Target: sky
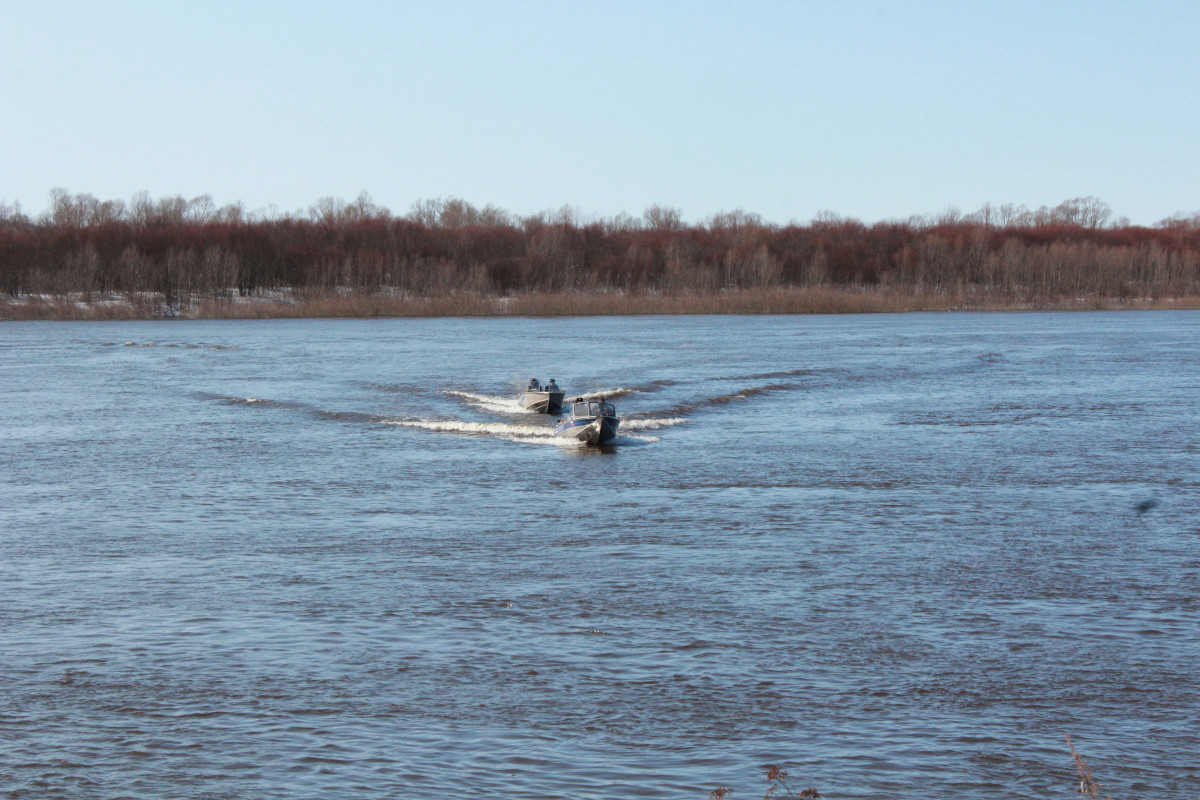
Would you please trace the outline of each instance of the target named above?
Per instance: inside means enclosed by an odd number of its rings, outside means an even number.
[[[218,206],[242,201],[249,210],[296,213],[327,197],[351,200],[363,193],[400,215],[423,199],[454,197],[524,215],[571,206],[585,217],[639,216],[652,204],[676,208],[689,223],[738,208],[780,225],[828,212],[869,222],[1013,203],[1035,208],[1085,196],[1096,196],[1137,225],[1200,209],[1200,2],[1074,0],[826,1],[417,0],[0,0],[0,200],[35,215],[48,207],[51,188],[125,201],[142,190],[154,197],[210,195]]]

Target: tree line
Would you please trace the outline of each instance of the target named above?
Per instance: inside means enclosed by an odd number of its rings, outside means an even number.
[[[722,212],[696,224],[685,223],[678,209],[653,205],[641,215],[589,220],[570,207],[525,217],[453,198],[420,201],[406,215],[395,215],[363,194],[351,202],[325,197],[301,213],[249,212],[240,204],[217,207],[209,197],[152,199],[144,193],[125,203],[54,190],[48,210],[33,218],[16,206],[0,203],[0,291],[11,297],[157,293],[173,304],[279,290],[400,294],[425,298],[463,293],[500,297],[532,293],[614,293],[704,294],[731,290],[816,287],[972,295],[1015,304],[1073,297],[1124,298],[1200,297],[1200,213],[1171,217],[1151,226],[1132,225],[1095,197],[1075,198],[1055,207],[987,206],[968,215],[951,210],[940,215],[872,223],[825,213],[806,223],[773,224],[745,211]]]

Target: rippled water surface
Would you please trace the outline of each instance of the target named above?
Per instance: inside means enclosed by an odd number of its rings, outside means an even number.
[[[1069,733],[1107,790],[1120,799],[1200,797],[1200,313],[1059,314],[3,324],[0,342],[0,788],[11,798],[446,798],[696,798],[723,784],[740,797],[762,796],[765,764],[786,764],[798,783],[831,798],[1070,797],[1077,785],[1063,733]],[[613,400],[624,422],[616,444],[601,449],[562,444],[549,436],[553,418],[522,412],[513,399],[530,375]]]

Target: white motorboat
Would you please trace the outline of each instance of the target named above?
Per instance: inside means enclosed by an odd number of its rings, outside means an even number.
[[[593,445],[606,443],[615,437],[619,424],[614,406],[601,398],[589,400],[577,397],[571,405],[569,415],[561,420],[554,429],[554,436],[578,440]]]
[[[563,406],[564,393],[552,379],[543,387],[536,379],[531,379],[525,391],[518,397],[518,403],[522,407],[538,413],[556,413],[562,410]]]

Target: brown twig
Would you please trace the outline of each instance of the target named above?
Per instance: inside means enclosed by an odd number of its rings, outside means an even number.
[[[1072,755],[1075,766],[1080,777],[1079,793],[1083,797],[1091,798],[1091,800],[1100,800],[1101,783],[1094,779],[1086,762],[1077,752],[1074,747],[1069,734],[1064,734]],[[1103,796],[1108,800],[1112,800],[1111,796],[1107,794]]]
[[[782,788],[784,793],[782,796],[788,800],[820,800],[821,794],[814,788],[805,789],[797,793],[788,780],[789,776],[786,770],[777,765],[768,765],[767,779],[771,784],[765,795],[763,800],[771,800],[777,791]]]

